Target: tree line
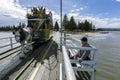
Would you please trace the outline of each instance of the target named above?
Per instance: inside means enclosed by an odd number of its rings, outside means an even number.
[[[63,27],[62,28],[67,31],[95,31],[96,30],[95,25],[91,24],[93,23],[86,20],[82,22],[79,22],[79,20],[76,24],[74,17],[72,16],[71,16],[69,21],[68,18],[66,14],[65,14],[63,18],[63,22],[62,20],[63,26],[62,24]],[[12,31],[13,29],[14,26],[15,28],[15,25],[10,26],[10,25],[6,26],[0,26],[0,31]],[[56,21],[53,29],[59,31],[60,28],[58,22]],[[21,23],[20,21],[19,26],[25,27],[25,23]]]
[[[93,23],[86,20],[83,22],[79,22],[78,20],[78,23],[76,23],[74,18],[75,17],[71,16],[69,21],[68,18],[66,14],[65,14],[63,18],[63,22],[62,20],[63,26],[62,24],[63,27],[62,28],[67,31],[95,31],[95,25],[91,24]],[[54,27],[55,30],[59,30],[59,26],[57,21],[56,20]]]
[[[8,25],[6,26],[0,26],[0,31],[13,31],[13,28],[17,26],[13,25]],[[19,26],[24,27],[25,27],[25,23],[21,23],[20,21]]]
[[[14,26],[15,28],[15,25],[11,26],[9,25],[7,26],[0,26],[0,31],[12,31],[13,29]]]

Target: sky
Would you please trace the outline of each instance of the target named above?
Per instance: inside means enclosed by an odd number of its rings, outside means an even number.
[[[85,20],[89,20],[88,21],[93,23],[93,26],[94,24],[96,28],[120,28],[120,0],[62,0],[62,15],[64,16],[66,13],[69,19],[70,19],[71,16],[75,16],[74,17],[77,23],[79,21],[81,22]],[[18,25],[20,21],[21,22],[26,22],[26,18],[27,8],[30,7],[34,7],[43,6],[52,11],[53,17],[53,22],[58,21],[59,24],[60,22],[60,0],[0,0],[0,26],[7,25]]]

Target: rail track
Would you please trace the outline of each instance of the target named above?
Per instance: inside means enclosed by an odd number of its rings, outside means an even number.
[[[32,74],[36,72],[33,70],[38,70],[36,69],[38,66],[41,67],[41,64],[44,64],[44,61],[43,60],[48,57],[46,56],[49,55],[48,53],[50,49],[53,44],[53,41],[52,40],[50,41],[45,44],[44,44],[37,49],[32,53],[30,54],[28,58],[24,59],[23,59],[22,63],[21,63],[7,74],[1,79],[4,80],[31,80],[32,77],[29,76],[33,75],[32,76],[34,75]],[[54,62],[53,60],[51,64]],[[50,64],[49,62],[48,64]]]
[[[18,55],[15,53],[19,53],[21,49],[21,47],[19,46],[17,47],[16,47],[7,51],[4,52],[0,54],[0,61],[6,58],[11,56],[11,55],[15,54]]]

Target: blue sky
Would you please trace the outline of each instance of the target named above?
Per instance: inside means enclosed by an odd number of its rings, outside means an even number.
[[[84,21],[86,19],[91,22],[98,28],[120,28],[120,0],[62,0],[63,6],[63,15],[65,14],[69,15],[68,16],[69,19],[73,15],[76,21]],[[51,10],[53,14],[53,18],[54,22],[57,21],[59,22],[60,20],[60,0],[0,0],[0,26],[5,25],[9,25],[18,24],[20,22],[26,22],[26,18],[25,17],[27,9],[27,7],[44,6]]]

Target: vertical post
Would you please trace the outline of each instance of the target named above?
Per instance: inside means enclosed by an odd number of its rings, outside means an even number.
[[[94,80],[94,71],[92,71],[91,74],[91,80]]]
[[[65,68],[64,65],[65,67],[64,62],[63,55],[64,53],[62,51],[62,80],[65,80]]]
[[[60,0],[60,16],[61,28],[61,32],[62,30],[62,0]]]
[[[63,72],[62,69],[62,64],[60,62],[60,76],[59,80],[63,80],[63,78],[62,75],[63,77],[62,72]]]
[[[10,42],[11,50],[13,48],[12,37],[10,37]]]
[[[60,29],[61,34],[61,38],[60,41],[61,39],[60,43],[62,44],[62,0],[60,0],[60,21],[61,25],[60,23],[61,27],[61,31]],[[60,49],[62,50],[62,45],[60,45]]]
[[[94,52],[94,62],[95,60],[94,68],[96,72],[96,67],[97,57],[98,53],[96,52],[98,52],[97,48]]]
[[[64,32],[64,44],[66,44],[66,32]]]

